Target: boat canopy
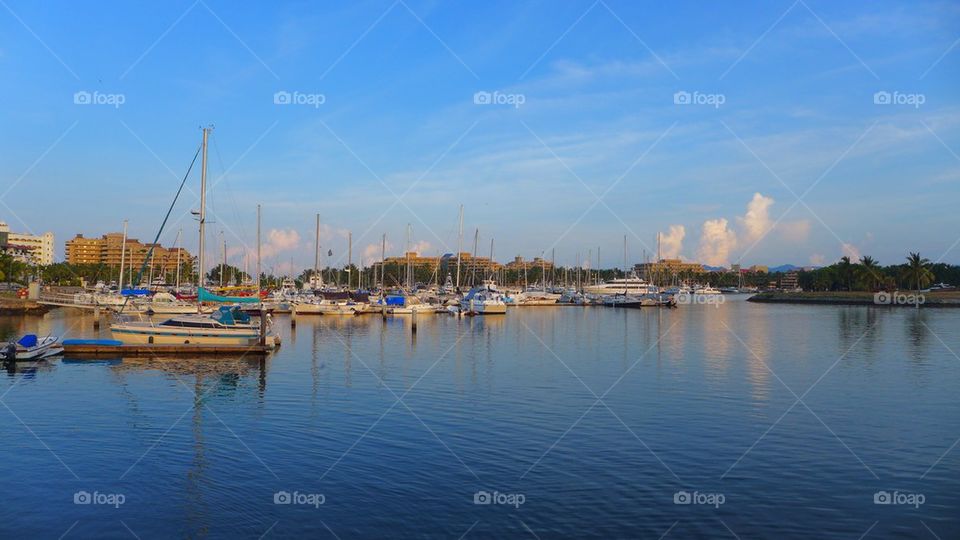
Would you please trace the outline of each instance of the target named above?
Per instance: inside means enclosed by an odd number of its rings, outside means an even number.
[[[37,335],[33,334],[26,334],[18,340],[18,344],[24,347],[34,347],[37,345],[38,341]]]
[[[237,307],[226,306],[222,306],[211,315],[213,319],[225,325],[233,325],[239,323],[246,324],[250,323],[250,316]]]
[[[198,290],[198,300],[201,302],[235,303],[257,303],[261,300],[257,296],[243,297],[220,296],[212,293],[205,288],[201,287]]]
[[[136,296],[138,297],[143,296],[147,296],[152,292],[148,289],[122,289],[121,294],[123,296]]]

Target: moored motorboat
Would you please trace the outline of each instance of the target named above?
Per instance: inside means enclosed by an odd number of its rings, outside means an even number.
[[[0,357],[4,362],[8,362],[24,360],[35,360],[63,353],[63,349],[59,342],[59,338],[55,336],[48,336],[41,338],[34,334],[26,334],[15,342],[9,342],[0,347]]]

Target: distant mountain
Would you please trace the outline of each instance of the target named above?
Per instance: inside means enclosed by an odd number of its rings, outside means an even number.
[[[703,265],[703,267],[706,271],[711,272],[723,272],[728,270],[727,268],[720,266],[715,266]]]
[[[778,266],[769,268],[769,272],[772,273],[787,272],[794,271],[798,271],[803,269],[803,267],[796,266],[791,264],[785,264]]]

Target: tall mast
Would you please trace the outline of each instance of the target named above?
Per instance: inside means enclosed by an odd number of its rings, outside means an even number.
[[[206,193],[207,159],[207,155],[208,137],[210,128],[202,128],[202,147],[201,184],[199,219],[199,238],[198,285],[198,294],[204,283],[205,218],[206,213],[205,209]],[[201,311],[202,302],[198,299],[197,308],[199,314]]]
[[[385,232],[382,236],[381,255],[381,292],[381,296],[385,288],[385,252],[386,236]]]
[[[118,288],[119,293],[122,295],[123,285],[123,274],[125,258],[125,249],[126,245],[127,235],[128,220],[124,220],[123,225],[123,232],[121,250],[121,256],[119,277]]]
[[[322,282],[322,279],[318,281],[319,261],[319,254],[320,240],[319,236],[320,232],[320,216],[319,212],[316,216],[315,248],[315,256],[314,271],[312,281],[319,287]]]
[[[262,310],[261,281],[261,205],[257,204],[257,250],[256,273],[256,280],[257,296],[260,307]]]
[[[226,243],[224,233],[221,229],[220,237],[221,235],[222,251],[222,259],[220,275],[220,286],[222,287],[224,283],[224,278],[226,270]],[[226,283],[229,285],[229,282]]]
[[[352,232],[348,230],[348,284],[347,288],[350,289],[352,284]]]
[[[412,289],[412,270],[410,258],[411,240],[412,228],[410,223],[407,224],[407,233],[405,251],[406,266],[405,271],[405,281],[408,291]]]
[[[494,240],[495,239],[491,238],[490,247],[490,260],[491,278],[493,277],[494,271],[494,261],[493,263],[494,257]]]
[[[478,251],[478,239],[479,231],[478,227],[475,231],[475,235],[474,246],[472,257],[472,265],[470,283],[471,286],[475,286],[475,278],[477,266],[477,262],[476,262]],[[491,262],[492,264],[492,257]]]
[[[182,227],[178,231],[177,239],[175,243],[177,250],[176,277],[176,289],[179,290],[180,286],[181,260],[181,256],[182,248],[181,244],[182,240]]]
[[[461,254],[462,250],[463,230],[463,206],[461,203],[459,214],[459,226],[458,245],[457,256],[456,279],[456,288],[459,289],[460,285],[460,276]]]

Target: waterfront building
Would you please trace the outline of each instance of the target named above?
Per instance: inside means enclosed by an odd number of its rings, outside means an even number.
[[[166,248],[159,244],[142,243],[137,239],[127,237],[124,249],[123,233],[115,232],[106,234],[98,238],[87,238],[80,234],[66,242],[65,247],[66,261],[71,264],[99,264],[119,268],[123,256],[125,266],[136,268],[141,267],[153,247],[150,264],[157,272],[167,273],[175,272],[179,253],[179,259],[182,265],[193,265],[193,259],[187,250],[180,248]]]
[[[780,278],[780,290],[794,290],[798,289],[798,271],[790,271]]]
[[[52,232],[47,232],[41,235],[35,235],[27,233],[19,233],[11,232],[7,223],[0,221],[0,250],[11,255],[17,260],[30,264],[43,265],[51,265],[54,261],[54,236]]]
[[[707,272],[701,263],[689,262],[685,262],[678,258],[674,259],[661,259],[655,262],[641,263],[635,265],[635,270],[638,275],[677,275],[686,273],[695,274],[702,274]]]
[[[525,261],[522,256],[516,256],[514,260],[503,266],[508,270],[517,270],[519,271],[535,269],[541,269],[552,270],[554,265],[549,261],[545,261],[542,257],[535,257],[529,261]]]
[[[392,266],[404,267],[409,263],[414,268],[425,268],[432,271],[439,266],[449,272],[456,266],[457,259],[456,254],[448,254],[438,257],[423,256],[411,251],[401,256],[386,257],[385,262],[388,268]],[[487,257],[472,257],[471,253],[461,252],[461,273],[465,275],[475,270],[479,272],[488,272],[501,270],[505,266]],[[380,271],[382,262],[375,262],[372,266],[376,271]]]

